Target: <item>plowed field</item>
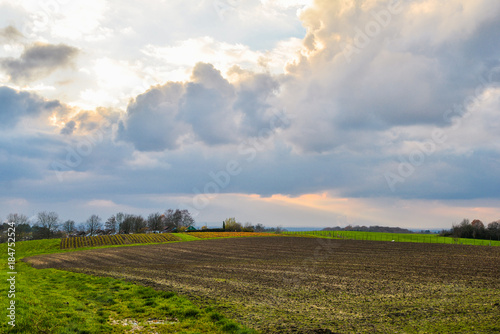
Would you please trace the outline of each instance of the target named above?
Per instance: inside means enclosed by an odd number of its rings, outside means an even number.
[[[37,268],[53,268],[133,280],[160,289],[171,290],[185,294],[202,304],[211,304],[229,316],[264,333],[345,333],[378,332],[392,333],[437,332],[485,333],[500,331],[500,248],[452,245],[379,242],[286,237],[278,238],[248,238],[205,240],[182,243],[94,250],[38,256],[25,259]]]

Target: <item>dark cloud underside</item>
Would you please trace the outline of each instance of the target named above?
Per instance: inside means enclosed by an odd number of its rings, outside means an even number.
[[[49,75],[58,69],[69,66],[79,52],[76,48],[62,44],[57,45],[43,44],[39,43],[27,48],[26,48],[21,57],[17,59],[11,58],[5,58],[0,61],[1,66],[10,77],[13,82],[20,83],[42,78]]]

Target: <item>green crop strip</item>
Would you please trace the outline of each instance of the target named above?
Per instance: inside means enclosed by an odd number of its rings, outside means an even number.
[[[500,241],[494,240],[471,239],[461,238],[444,237],[433,234],[407,234],[393,233],[371,232],[347,231],[306,231],[304,232],[283,232],[284,235],[311,237],[316,237],[336,239],[375,241],[404,242],[424,243],[447,244],[475,245],[480,246],[500,246]]]

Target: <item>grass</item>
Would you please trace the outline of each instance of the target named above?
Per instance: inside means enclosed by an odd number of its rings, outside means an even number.
[[[220,314],[220,308],[201,307],[194,304],[184,297],[168,292],[161,291],[116,279],[98,277],[52,269],[36,270],[19,259],[33,255],[75,251],[75,249],[60,250],[60,239],[52,239],[21,242],[16,243],[16,312],[16,327],[8,326],[7,309],[10,300],[7,296],[9,288],[7,281],[7,244],[0,244],[0,268],[2,269],[0,289],[0,306],[4,311],[0,325],[0,333],[174,333],[248,333],[254,332]],[[326,238],[337,238],[404,242],[457,243],[454,239],[434,235],[355,232],[334,232],[316,231],[304,233],[287,232],[286,234]],[[460,239],[458,243],[490,245],[488,240]],[[465,324],[453,314],[443,327],[451,330],[454,323]],[[200,240],[192,235],[179,233],[180,242]],[[132,245],[106,246],[81,248],[77,250],[95,248],[124,247]],[[411,326],[418,328],[418,323],[408,323],[407,331],[412,332]],[[481,297],[474,291],[475,300],[479,304]],[[491,246],[499,246],[500,242],[492,241]],[[474,326],[475,322],[470,319],[470,325]]]
[[[186,233],[174,233],[177,237],[181,239],[181,241],[189,241],[200,240],[200,239],[194,236],[190,235]]]
[[[19,242],[16,243],[16,283],[15,288],[16,326],[12,327],[8,324],[7,311],[9,287],[7,283],[7,244],[0,244],[0,257],[2,272],[0,290],[0,300],[4,315],[0,325],[0,332],[5,333],[177,333],[248,333],[253,332],[224,317],[209,307],[201,308],[191,302],[186,298],[170,292],[158,291],[154,289],[115,279],[98,277],[83,274],[51,269],[38,270],[19,260],[28,256],[60,252],[60,239]],[[181,236],[183,241],[195,240],[195,237]]]
[[[492,240],[470,239],[460,238],[444,237],[434,234],[405,234],[393,233],[371,232],[347,231],[308,231],[306,232],[283,232],[283,234],[288,235],[311,237],[317,237],[337,239],[363,240],[380,241],[408,242],[425,243],[457,244],[470,245],[495,246],[500,246],[500,241]]]

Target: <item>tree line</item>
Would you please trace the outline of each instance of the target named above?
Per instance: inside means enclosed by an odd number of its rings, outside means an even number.
[[[489,223],[486,227],[482,221],[475,219],[471,223],[469,219],[463,219],[461,223],[457,224],[453,224],[451,230],[443,230],[439,235],[446,236],[450,236],[456,238],[482,239],[491,240],[500,240],[500,220]]]
[[[269,227],[271,228],[266,227],[262,224],[258,224],[254,225],[248,222],[246,223],[237,222],[235,218],[228,218],[223,221],[221,231],[236,232],[269,232],[280,233],[285,230],[281,226],[275,227]],[[205,230],[207,226],[203,226],[201,230]]]
[[[5,242],[8,228],[11,227],[7,223],[15,223],[16,233],[16,240],[59,238],[67,236],[76,236],[119,233],[121,234],[153,232],[166,232],[181,231],[189,227],[194,225],[195,222],[188,210],[168,209],[163,213],[158,212],[148,215],[147,219],[139,215],[128,214],[121,212],[113,215],[104,221],[101,217],[95,214],[91,215],[84,223],[77,224],[72,220],[67,220],[62,222],[57,213],[44,211],[38,213],[34,222],[30,222],[30,219],[25,215],[16,213],[12,213],[7,216],[6,221],[0,225],[0,242]]]

